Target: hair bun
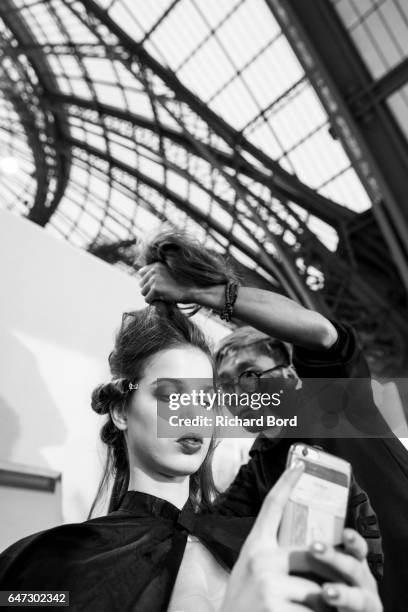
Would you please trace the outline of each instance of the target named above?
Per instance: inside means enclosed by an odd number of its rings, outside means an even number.
[[[107,384],[101,384],[93,390],[91,400],[91,406],[94,411],[98,414],[102,415],[108,413],[110,401],[109,403],[108,399],[108,395],[106,391]]]
[[[128,382],[126,379],[120,378],[97,386],[92,393],[91,402],[91,407],[96,413],[101,415],[109,413],[112,403],[116,401],[120,401],[128,389]]]

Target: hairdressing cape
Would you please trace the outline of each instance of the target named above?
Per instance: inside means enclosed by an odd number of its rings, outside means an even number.
[[[181,512],[169,502],[144,493],[130,491],[125,494],[119,509],[104,517],[92,519],[82,523],[62,525],[27,537],[12,545],[0,555],[0,590],[27,591],[69,591],[70,610],[92,612],[162,612],[166,611],[183,556],[188,534],[196,535],[224,567],[230,568],[235,561],[243,542],[253,523],[253,519],[195,515],[188,503]]]

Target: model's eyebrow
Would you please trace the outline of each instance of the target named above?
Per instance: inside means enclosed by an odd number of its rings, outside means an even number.
[[[161,377],[156,379],[150,384],[152,385],[156,385],[162,382],[167,382],[174,383],[179,385],[183,382],[182,379],[169,377]]]
[[[181,378],[164,377],[160,377],[160,378],[154,380],[151,384],[151,386],[152,386],[161,382],[167,382],[174,383],[179,386],[183,386],[183,385],[188,378],[185,379]],[[204,387],[199,388],[205,391],[210,390],[214,390],[214,386],[212,382],[210,383]]]

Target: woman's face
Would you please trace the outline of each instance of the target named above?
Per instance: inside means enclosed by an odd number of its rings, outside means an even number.
[[[210,437],[203,437],[203,427],[176,427],[173,438],[158,437],[158,402],[168,405],[168,397],[174,393],[188,393],[197,388],[197,379],[207,379],[207,384],[213,379],[213,371],[211,362],[207,355],[198,348],[187,345],[161,351],[149,360],[145,368],[145,375],[138,381],[139,387],[132,394],[126,413],[127,426],[125,431],[131,468],[136,466],[153,477],[171,478],[191,475],[197,471],[206,457],[211,439]],[[185,407],[171,414],[190,417],[207,411],[201,409]]]

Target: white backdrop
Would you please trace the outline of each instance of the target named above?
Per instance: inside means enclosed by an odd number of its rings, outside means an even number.
[[[0,210],[0,274],[2,297],[0,306],[0,459],[37,467],[49,468],[62,473],[62,497],[64,522],[80,521],[86,518],[99,479],[103,456],[98,440],[99,430],[103,420],[90,409],[90,394],[95,385],[105,380],[109,373],[107,358],[113,346],[115,331],[119,327],[122,311],[141,308],[145,305],[135,279],[91,255],[55,238],[33,223]],[[228,329],[211,319],[197,315],[208,335],[215,339],[222,337]],[[232,441],[233,457],[240,458],[240,451]]]

